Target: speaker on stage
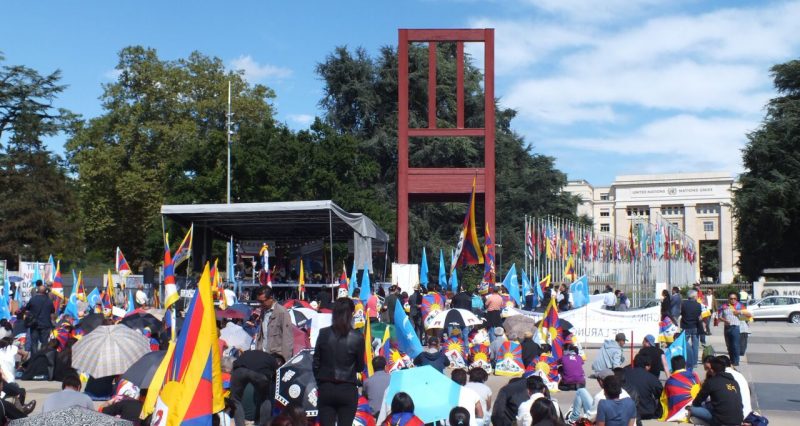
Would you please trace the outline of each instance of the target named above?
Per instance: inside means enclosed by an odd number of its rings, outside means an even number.
[[[143,283],[146,284],[150,284],[150,285],[154,284],[154,268],[151,266],[145,266],[142,271],[143,279]]]

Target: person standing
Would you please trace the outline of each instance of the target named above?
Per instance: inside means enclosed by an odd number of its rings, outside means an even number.
[[[292,325],[291,319],[286,308],[276,302],[272,289],[263,285],[255,290],[255,298],[260,304],[261,313],[258,319],[259,323],[254,343],[256,348],[268,353],[280,355],[283,359],[288,361],[292,357],[294,343]]]
[[[422,324],[421,311],[422,299],[422,295],[420,291],[418,284],[414,289],[413,293],[410,295],[408,300],[409,306],[409,316],[411,321],[418,336],[422,335],[424,332],[424,328]]]
[[[724,334],[726,345],[731,362],[734,367],[739,366],[740,352],[740,340],[741,336],[740,331],[741,317],[746,319],[753,316],[746,310],[745,306],[738,301],[738,295],[733,292],[729,294],[727,302],[722,304],[717,314],[719,319],[724,325]]]
[[[394,324],[394,311],[399,295],[399,286],[394,285],[389,288],[389,293],[385,300],[384,306],[384,310],[386,314],[385,322],[388,324]]]
[[[676,286],[672,288],[672,293],[670,297],[670,316],[674,324],[679,325],[679,319],[682,302],[682,298],[680,293],[680,289]]]
[[[358,399],[358,380],[356,374],[364,370],[364,336],[352,329],[352,323],[354,304],[350,298],[339,298],[334,304],[331,326],[321,329],[316,343],[313,359],[313,370],[319,391],[318,407],[320,424],[324,426],[337,424],[342,425],[352,425],[355,417]]]
[[[30,330],[31,344],[31,353],[35,353],[48,342],[53,326],[52,322],[55,311],[53,303],[46,293],[46,289],[41,280],[36,280],[36,294],[29,301],[25,308],[30,318],[26,324]]]
[[[680,326],[686,336],[687,348],[687,369],[691,371],[696,366],[698,359],[698,355],[699,335],[702,331],[702,307],[697,301],[697,290],[689,290],[687,295],[688,299],[682,302],[680,313]]]
[[[662,320],[667,317],[671,318],[670,292],[664,288],[662,291],[662,296],[660,304],[660,317]]]
[[[616,310],[617,299],[612,287],[608,284],[605,289],[603,300],[603,308],[607,310]]]
[[[503,298],[498,294],[495,286],[490,286],[489,295],[487,295],[485,304],[486,310],[486,317],[490,332],[490,337],[493,341],[496,336],[492,331],[502,326],[501,311],[504,305]]]
[[[466,310],[471,311],[472,305],[472,301],[471,294],[467,290],[463,290],[455,295],[451,301],[451,308],[458,309],[462,309]]]

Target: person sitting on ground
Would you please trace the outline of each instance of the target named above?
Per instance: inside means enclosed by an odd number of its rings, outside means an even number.
[[[372,361],[374,374],[364,381],[362,394],[367,398],[373,415],[377,415],[379,413],[384,397],[385,392],[389,384],[390,378],[390,374],[385,372],[386,360],[384,356],[375,356]]]
[[[663,389],[661,382],[649,372],[651,359],[645,354],[639,354],[634,357],[633,368],[627,368],[624,373],[625,377],[625,381],[624,388],[635,402],[638,418],[643,420],[660,418],[662,413],[662,408],[660,400]]]
[[[141,398],[143,397],[141,390],[130,382],[126,382],[120,386],[113,398],[106,402],[100,405],[100,411],[105,414],[127,420],[137,426],[141,424],[147,424],[150,422],[143,423],[139,418],[143,405]]]
[[[532,375],[525,379],[529,398],[528,400],[520,404],[516,418],[518,426],[529,426],[533,425],[531,415],[531,408],[533,403],[540,398],[551,400],[549,393],[543,379],[537,375]],[[557,414],[560,412],[557,401],[551,401],[555,406]]]
[[[89,410],[94,410],[94,404],[91,398],[87,395],[81,392],[81,381],[77,374],[66,376],[62,382],[62,390],[49,395],[44,401],[42,408],[43,413],[60,410],[66,408],[75,406],[85,408]]]
[[[530,410],[531,422],[532,426],[560,426],[564,424],[559,417],[556,405],[552,400],[544,398],[539,398],[532,403]]]
[[[17,403],[15,404],[4,399],[0,399],[0,424],[8,424],[9,421],[24,418],[34,410],[35,406],[35,400],[25,406],[22,406]],[[0,380],[0,392],[3,392],[3,384]]]
[[[692,422],[696,424],[711,425],[740,425],[744,418],[743,414],[741,392],[738,384],[730,373],[725,372],[725,366],[721,360],[715,357],[709,357],[707,365],[704,360],[707,376],[691,405],[687,407]],[[709,399],[708,403],[704,402]]]
[[[383,418],[378,417],[378,424],[385,426],[421,426],[425,423],[414,414],[414,404],[412,399],[406,392],[398,392],[392,399],[389,413],[381,413]]]
[[[452,409],[448,417],[448,426],[465,426],[470,425],[470,421],[471,419],[469,411],[463,407],[457,406]]]
[[[603,389],[606,399],[599,401],[596,422],[596,426],[635,426],[637,418],[636,406],[632,398],[621,398],[622,385],[619,379],[616,375],[606,377],[603,381]]]
[[[521,343],[522,360],[524,365],[526,368],[533,362],[538,359],[542,352],[541,347],[537,343],[533,341],[533,331],[525,331]]]
[[[52,380],[58,348],[59,344],[57,340],[51,340],[40,350],[31,356],[23,366],[24,371],[21,377],[22,380]]]
[[[428,339],[428,344],[426,350],[419,355],[414,360],[414,366],[420,366],[429,365],[433,367],[439,372],[443,372],[445,367],[450,366],[450,362],[446,355],[444,355],[440,349],[440,341],[438,337],[433,336]]]
[[[493,404],[491,419],[492,426],[511,426],[515,420],[518,412],[519,405],[526,401],[529,397],[527,393],[527,379],[518,377],[510,379],[508,383],[499,389],[497,396]]]
[[[561,312],[567,311],[572,309],[573,305],[572,297],[569,291],[567,284],[563,283],[559,286],[558,292],[556,296],[557,306],[558,311]]]
[[[469,381],[466,385],[466,387],[476,392],[480,396],[481,407],[484,414],[484,424],[489,425],[492,408],[492,389],[484,383],[488,380],[488,373],[482,368],[476,367],[469,370]]]
[[[625,345],[627,341],[627,336],[623,333],[617,333],[614,340],[606,339],[595,360],[592,365],[592,369],[595,375],[601,370],[611,369],[622,366],[625,361],[622,349]]]
[[[561,373],[561,379],[558,386],[559,390],[566,391],[572,391],[585,386],[585,377],[583,368],[584,362],[577,349],[573,344],[566,344],[563,349],[560,371]]]
[[[470,414],[471,426],[478,426],[478,420],[483,419],[484,415],[483,409],[481,403],[481,399],[478,393],[465,386],[467,383],[467,372],[461,368],[456,368],[451,373],[451,379],[462,387],[459,397],[458,406],[465,408]]]
[[[497,359],[499,350],[508,339],[506,338],[504,330],[502,327],[494,327],[494,334],[495,338],[490,344],[489,350],[490,352],[490,356],[494,366]]]
[[[22,408],[25,404],[26,391],[16,381],[16,368],[15,370],[16,358],[19,355],[22,359],[28,354],[14,345],[12,337],[5,337],[0,340],[0,378],[2,379],[3,389],[6,397],[14,397],[15,404]]]
[[[731,375],[735,379],[739,386],[742,401],[743,411],[743,416],[746,417],[752,412],[751,395],[748,383],[744,375],[736,370],[732,367],[730,358],[726,355],[721,355],[717,357],[725,367],[725,372]]]
[[[681,389],[688,378],[693,379],[695,383],[700,383],[700,379],[695,372],[686,370],[686,363],[685,358],[681,355],[677,355],[671,358],[671,369],[672,373],[664,385],[664,393],[666,397],[667,409],[667,413],[677,413],[692,401],[683,402],[682,394],[672,393],[677,389]]]
[[[599,372],[595,374],[601,390],[592,397],[592,396],[586,388],[579,388],[576,393],[571,409],[567,413],[566,420],[573,423],[577,421],[581,418],[588,419],[591,423],[595,423],[599,402],[606,398],[603,388],[605,378],[615,375],[614,371],[607,369]],[[619,398],[631,398],[623,388]]]
[[[658,347],[654,336],[647,334],[642,343],[642,347],[636,355],[642,354],[646,356],[650,359],[650,367],[649,372],[657,378],[659,378],[661,371],[664,371],[664,351]]]

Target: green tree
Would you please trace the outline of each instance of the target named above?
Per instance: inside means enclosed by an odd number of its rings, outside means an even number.
[[[24,66],[4,66],[0,69],[0,138],[7,139],[7,146],[0,153],[0,195],[3,201],[0,205],[0,257],[14,261],[19,255],[26,259],[42,259],[51,253],[61,257],[72,257],[78,253],[80,248],[77,207],[73,195],[72,183],[67,175],[63,161],[45,148],[43,139],[69,130],[76,117],[67,110],[56,108],[53,104],[65,87],[59,84],[60,74],[59,70],[44,76],[35,70]]]
[[[701,277],[706,278],[711,278],[716,282],[719,277],[719,240],[715,241],[700,241],[699,246],[699,255]]]
[[[740,176],[740,186],[734,193],[734,213],[738,221],[736,241],[740,253],[739,266],[742,273],[752,280],[758,278],[764,268],[800,266],[800,190],[800,99],[800,60],[793,60],[786,63],[773,66],[771,71],[779,96],[770,100],[766,109],[766,115],[760,127],[748,135],[748,142],[743,151],[743,163],[746,171]]]

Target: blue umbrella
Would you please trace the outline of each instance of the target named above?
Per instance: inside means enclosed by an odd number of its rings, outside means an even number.
[[[426,423],[430,423],[448,418],[451,408],[458,405],[461,386],[429,365],[409,369],[394,371],[391,375],[390,382],[385,392],[384,400],[389,406],[395,394],[402,391],[408,394],[414,402],[414,414]]]
[[[233,305],[229,308],[240,312],[244,314],[245,318],[249,318],[252,314],[252,310],[249,306],[245,304],[238,303]]]

